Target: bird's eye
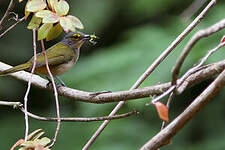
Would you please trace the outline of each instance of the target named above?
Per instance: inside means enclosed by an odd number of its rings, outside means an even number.
[[[79,39],[81,36],[81,35],[76,33],[76,34],[73,35],[74,40],[75,39]]]

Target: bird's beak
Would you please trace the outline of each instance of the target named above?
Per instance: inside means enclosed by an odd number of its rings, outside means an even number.
[[[87,41],[91,40],[92,36],[91,38],[91,35],[84,35],[83,38],[83,40]]]

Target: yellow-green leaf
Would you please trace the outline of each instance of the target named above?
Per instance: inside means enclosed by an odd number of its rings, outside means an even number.
[[[60,17],[60,24],[66,32],[70,31],[75,32],[76,31],[75,27],[70,19],[66,17]]]
[[[63,16],[67,14],[69,10],[69,4],[64,0],[60,0],[57,4],[56,6],[55,4],[55,10],[58,16]]]
[[[76,27],[74,28],[83,29],[84,28],[83,24],[81,22],[77,17],[70,15],[68,15],[67,18],[69,18],[71,21],[73,25],[74,26]]]
[[[43,146],[45,146],[52,141],[48,138],[46,137],[44,137],[40,139],[39,144]]]
[[[44,24],[39,28],[38,33],[38,40],[41,40],[46,38],[48,33],[51,29],[53,26],[53,24],[51,23],[46,23]]]
[[[27,4],[26,2],[25,11],[25,19],[27,19],[30,14],[29,10],[28,12],[27,9],[27,5],[29,1],[30,1],[32,0],[28,0]]]
[[[47,15],[43,18],[42,22],[45,23],[57,23],[59,21],[59,17],[54,13],[52,13]]]
[[[32,1],[28,1],[26,7],[26,11],[33,12],[37,12],[46,8],[47,5],[46,4],[44,0],[30,0]]]
[[[40,11],[39,11],[36,13],[35,14],[36,18],[37,17],[43,18],[49,15],[52,15],[54,13],[48,10],[42,10]]]
[[[56,25],[52,27],[54,28],[50,28],[52,29],[48,32],[47,38],[46,36],[46,41],[48,41],[52,40],[56,38],[61,34],[63,30],[59,23]]]
[[[37,27],[41,24],[42,19],[37,17],[34,15],[33,16],[27,27],[29,29],[33,29]]]

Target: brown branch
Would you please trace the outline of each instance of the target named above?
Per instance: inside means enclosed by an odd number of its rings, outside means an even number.
[[[93,96],[91,92],[82,91],[66,87],[62,87],[58,88],[58,91],[59,95],[73,99],[77,101],[80,101],[90,103],[95,103],[99,104],[104,103],[108,103],[115,102],[123,100],[129,100],[143,98],[148,97],[151,95],[158,95],[163,93],[171,87],[171,82],[166,82],[168,83],[163,83],[147,87],[131,90],[125,91],[121,91],[109,93],[104,93],[99,95]],[[177,94],[181,94],[184,90],[212,77],[222,72],[222,71],[225,67],[225,60],[216,63],[210,64],[209,64],[200,68],[197,72],[189,76],[177,90]],[[32,85],[47,90],[52,90],[48,88],[47,87],[48,81],[44,79],[37,75],[33,75],[32,80]],[[8,75],[10,76],[23,81],[28,82],[30,75],[30,73],[23,71],[22,71]],[[10,68],[12,67],[8,65],[1,62],[0,63],[0,71],[2,71]]]
[[[0,30],[2,30],[2,27],[5,22],[6,22],[7,18],[12,10],[13,10],[14,6],[15,6],[16,0],[11,0],[9,5],[4,15],[0,21]]]
[[[25,138],[24,138],[26,142],[28,136],[29,130],[29,124],[28,119],[27,110],[28,96],[31,88],[32,78],[33,74],[34,76],[34,72],[36,65],[37,58],[36,51],[36,29],[33,29],[33,46],[34,60],[30,76],[28,83],[28,85],[24,98],[24,106],[25,110],[24,108],[25,122]]]
[[[44,43],[42,39],[41,41],[42,51],[44,55],[45,62],[47,71],[48,71],[48,75],[50,76],[52,85],[53,85],[54,96],[55,98],[56,105],[57,121],[57,125],[55,133],[55,135],[52,142],[49,146],[50,147],[52,147],[55,143],[60,129],[61,121],[60,114],[59,105],[58,94],[56,86],[54,79],[54,78],[51,72],[48,64],[48,60],[46,52],[44,45]]]
[[[126,113],[118,115],[117,115],[110,117],[106,116],[100,117],[75,117],[67,118],[69,117],[65,118],[61,118],[60,117],[61,121],[68,122],[90,122],[97,121],[112,120],[119,119],[131,116],[131,115],[138,114],[139,112],[135,110],[127,113]],[[34,119],[42,121],[55,121],[53,122],[57,121],[57,118],[45,117],[40,116],[33,114],[29,112],[28,111],[28,116]],[[24,109],[21,107],[19,107],[22,112],[24,112]]]
[[[0,33],[0,38],[2,38],[5,34],[16,26],[16,25],[26,19],[25,18],[24,16],[23,18],[19,19],[17,19],[17,21],[7,29],[1,34]]]
[[[183,113],[182,113],[176,118],[166,127],[151,139],[139,150],[155,150],[158,148],[159,148],[169,142],[174,135],[183,128],[184,125],[192,118],[193,118],[196,113],[218,93],[222,88],[225,84],[225,70],[205,89],[186,109],[185,109]]]
[[[196,72],[197,72],[210,56],[222,47],[223,47],[225,42],[221,43],[214,48],[209,51],[208,52],[201,60],[199,63],[187,71],[180,79],[176,85],[172,84],[172,85],[169,89],[159,96],[153,99],[152,101],[153,105],[155,103],[164,97],[171,93],[175,93],[176,92],[175,89],[182,85],[183,82],[192,74]]]
[[[117,115],[110,117],[106,116],[100,117],[71,117],[61,118],[61,121],[68,122],[90,122],[97,121],[112,120],[124,118],[131,116],[135,114],[139,114],[139,112],[135,110],[132,111],[127,113]],[[24,113],[25,113],[25,109],[23,108],[23,104],[19,102],[0,101],[0,105],[6,106],[10,106],[14,108],[18,108]],[[34,113],[27,112],[28,116],[34,119],[42,121],[57,121],[57,118],[48,117],[44,117],[33,114]]]
[[[200,20],[204,18],[204,17],[210,9],[211,8],[216,4],[217,0],[211,0],[210,2],[204,9],[195,19],[177,38],[172,42],[169,46],[149,67],[140,77],[130,89],[131,90],[138,88],[143,81],[152,73],[155,69],[170,53],[185,37],[185,36],[193,30],[195,26],[196,26],[199,24]],[[82,150],[87,150],[90,146],[101,133],[108,124],[111,121],[107,120],[105,121],[104,121],[98,129],[85,145]],[[111,116],[115,115],[118,110],[125,104],[125,101],[120,101],[117,105],[112,111],[109,115],[110,116]]]
[[[208,36],[213,34],[225,28],[225,19],[222,19],[222,20],[215,24],[207,28],[208,29],[203,29],[197,32],[190,40],[187,44],[179,57],[175,66],[172,71],[172,83],[175,84],[176,84],[176,81],[178,77],[180,70],[181,67],[184,61],[189,53],[193,47],[200,39],[204,37],[208,37]]]

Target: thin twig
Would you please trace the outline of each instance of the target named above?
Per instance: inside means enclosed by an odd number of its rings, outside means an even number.
[[[189,7],[183,11],[181,15],[181,19],[185,21],[183,22],[187,22],[200,8],[208,1],[206,0],[197,0],[193,1]]]
[[[172,92],[174,92],[175,89],[180,87],[187,78],[192,74],[198,71],[203,64],[211,55],[222,47],[223,47],[225,42],[224,42],[222,43],[221,43],[214,48],[209,51],[208,52],[201,60],[198,64],[198,65],[195,66],[190,69],[182,76],[177,85],[173,85],[172,83],[172,85],[169,89],[159,96],[153,99],[152,102],[153,104],[158,101]]]
[[[162,54],[156,59],[153,63],[141,76],[131,88],[130,90],[138,88],[143,81],[152,73],[155,69],[169,54],[184,38],[187,34],[191,32],[196,25],[199,24],[200,20],[205,16],[210,9],[211,8],[216,4],[217,0],[211,0],[211,1],[206,7],[185,30],[176,38]],[[93,135],[83,148],[83,150],[87,150],[101,133],[108,124],[111,121],[107,120],[105,121],[104,121],[98,129]],[[109,115],[110,116],[111,116],[115,115],[118,110],[125,104],[125,101],[122,101],[117,104],[117,105]]]
[[[11,107],[16,108],[22,106],[22,103],[18,102],[12,102],[4,101],[0,101],[0,105],[9,106],[13,106]]]
[[[181,67],[184,61],[189,53],[193,47],[200,39],[204,37],[208,37],[208,36],[213,34],[225,28],[225,19],[222,19],[222,20],[209,27],[206,29],[201,30],[199,31],[195,34],[194,35],[187,44],[179,57],[175,66],[172,71],[172,83],[175,84],[176,84],[176,81],[178,77],[180,70]]]
[[[166,127],[151,139],[145,144],[144,144],[140,150],[154,150],[166,144],[177,132],[181,130],[184,125],[192,118],[193,118],[196,113],[218,93],[222,88],[225,84],[225,70],[205,89],[186,109],[185,109],[183,113],[182,113],[175,119]]]
[[[1,38],[9,31],[16,26],[16,25],[26,19],[25,18],[24,16],[23,18],[19,19],[12,25],[1,34],[0,33],[0,38]]]
[[[57,137],[58,134],[60,129],[61,121],[60,114],[59,105],[58,94],[56,86],[54,79],[54,78],[51,72],[48,64],[48,60],[46,52],[44,45],[44,43],[42,39],[41,41],[42,51],[43,53],[45,58],[46,68],[51,79],[51,82],[53,86],[54,93],[56,105],[57,119],[57,125],[55,133],[55,135],[52,142],[52,143],[48,146],[51,147],[55,144]]]
[[[186,79],[186,78],[197,71],[198,71],[198,70],[206,61],[209,57],[210,56],[222,47],[223,47],[223,46],[225,42],[224,42],[222,43],[221,43],[214,48],[209,51],[208,52],[201,60],[198,64],[198,65],[195,66],[187,71],[181,78],[178,84],[177,85],[178,88]]]
[[[7,9],[4,15],[0,21],[0,30],[2,30],[2,27],[6,20],[7,20],[7,16],[8,17],[10,13],[13,9],[15,5],[16,0],[11,0]]]
[[[27,112],[27,108],[28,96],[30,91],[32,80],[32,76],[33,76],[36,65],[37,58],[36,53],[36,29],[33,29],[33,46],[34,56],[34,60],[31,73],[28,83],[28,85],[24,98],[24,106],[25,110],[24,108],[25,112],[24,111],[25,119],[25,126],[26,124],[25,133],[25,140],[26,142],[29,131],[29,125]]]
[[[146,87],[137,89],[124,91],[120,91],[109,93],[105,93],[94,96],[91,94],[94,92],[88,92],[70,88],[66,87],[62,87],[58,88],[58,94],[65,97],[78,101],[89,103],[93,103],[97,104],[108,103],[117,102],[123,100],[136,100],[142,98],[148,97],[151,95],[158,95],[163,93],[171,87],[171,82],[166,82],[168,83],[162,83],[151,86]],[[200,68],[199,68],[197,72],[189,76],[181,86],[176,90],[178,95],[180,94],[186,89],[213,77],[213,76],[217,75],[222,72],[222,71],[225,67],[225,60],[206,65]],[[37,75],[33,75],[32,80],[32,85],[47,90],[53,90],[46,87],[48,80],[44,79]],[[13,77],[19,80],[21,80],[25,82],[28,82],[30,77],[30,73],[24,71],[20,71],[20,72],[9,74],[9,76]],[[10,68],[12,67],[8,65],[1,62],[0,63],[0,71],[2,71]]]
[[[61,121],[68,122],[90,122],[97,121],[110,120],[119,119],[131,116],[131,115],[138,114],[139,112],[135,110],[127,113],[126,113],[118,115],[117,115],[110,117],[106,116],[102,117],[81,117],[61,118]],[[29,112],[27,112],[29,116],[30,117],[34,119],[36,119],[42,121],[57,121],[57,118],[45,117],[40,116],[33,114]],[[24,109],[21,107],[19,107],[22,112],[24,112]]]

